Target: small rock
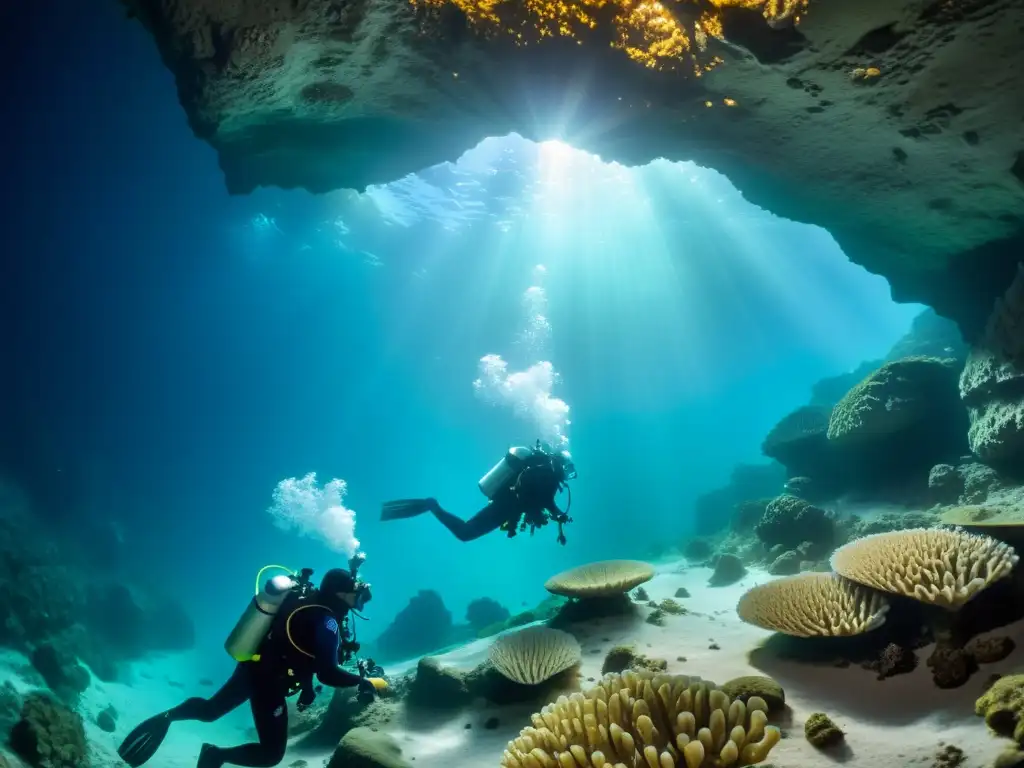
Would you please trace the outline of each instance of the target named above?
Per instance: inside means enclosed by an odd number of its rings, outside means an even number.
[[[973,657],[978,664],[987,664],[1001,661],[1009,656],[1015,648],[1015,642],[1009,637],[1003,636],[984,638],[975,638],[968,642],[964,649],[966,653]]]
[[[965,684],[976,669],[977,665],[973,657],[961,649],[937,647],[927,661],[928,666],[932,669],[934,683],[938,687],[944,689],[956,688]]]
[[[116,729],[116,714],[111,706],[98,713],[96,723],[100,729],[108,733],[113,733]]]
[[[396,740],[388,734],[371,730],[365,727],[357,727],[349,732],[342,738],[330,760],[327,764],[327,768],[411,768],[411,764],[402,755],[402,751]]]
[[[681,587],[676,590],[674,597],[677,598],[687,598],[691,596],[687,589],[685,587]]]

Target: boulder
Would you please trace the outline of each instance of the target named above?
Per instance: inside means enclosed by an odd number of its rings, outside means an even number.
[[[832,545],[834,540],[834,523],[825,511],[799,498],[789,495],[781,495],[773,500],[767,507],[761,520],[755,528],[756,535],[768,548],[780,547],[784,550],[794,550],[806,541],[826,549]]]
[[[403,757],[401,748],[393,737],[386,733],[373,730],[366,727],[358,727],[348,732],[341,740],[327,764],[327,768],[412,768],[412,764]]]

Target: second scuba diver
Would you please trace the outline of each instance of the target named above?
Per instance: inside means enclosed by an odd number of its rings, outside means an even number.
[[[209,699],[192,698],[147,720],[130,733],[118,749],[119,756],[132,768],[140,766],[154,756],[173,722],[189,720],[213,723],[248,700],[259,741],[229,748],[203,744],[196,768],[221,768],[224,764],[270,768],[277,765],[285,755],[288,736],[287,697],[299,693],[298,706],[300,711],[312,704],[318,690],[313,683],[314,673],[321,683],[333,687],[358,687],[361,698],[368,698],[387,685],[382,679],[361,677],[340,667],[359,646],[348,631],[349,611],[360,611],[371,598],[370,585],[356,578],[363,556],[358,555],[349,562],[349,569],[330,569],[316,589],[308,582],[313,570],[305,569],[296,577],[281,575],[271,578],[253,598],[226,642],[225,648],[238,663],[229,680]]]
[[[554,500],[558,492],[568,488],[568,480],[576,478],[577,474],[568,450],[557,452],[538,440],[534,448],[520,446],[509,449],[505,457],[479,481],[479,488],[489,500],[486,506],[468,520],[463,520],[444,510],[434,498],[394,500],[384,503],[381,520],[385,521],[409,518],[429,511],[462,542],[472,541],[498,529],[505,530],[510,538],[529,527],[531,532],[553,520],[559,527],[558,542],[566,544],[563,525],[573,521],[568,515],[568,505],[564,513]]]

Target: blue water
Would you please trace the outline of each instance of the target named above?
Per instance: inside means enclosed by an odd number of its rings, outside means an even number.
[[[268,189],[246,197],[228,197],[212,151],[190,134],[170,77],[144,31],[101,3],[100,15],[73,8],[7,25],[21,42],[6,69],[19,114],[4,162],[5,321],[4,417],[29,426],[48,458],[36,471],[80,478],[61,518],[71,529],[99,519],[114,521],[124,533],[126,572],[144,571],[186,601],[198,624],[199,644],[214,654],[246,600],[257,568],[269,562],[326,570],[347,558],[318,539],[279,529],[267,511],[277,482],[316,471],[319,482],[342,478],[375,597],[359,630],[371,638],[422,588],[437,589],[458,622],[471,598],[493,596],[514,612],[543,598],[543,580],[562,568],[606,557],[642,557],[657,545],[679,542],[693,526],[692,501],[726,480],[735,463],[760,460],[760,441],[781,416],[806,401],[812,383],[884,354],[922,307],[892,303],[886,282],[850,264],[826,231],[775,218],[750,204],[716,171],[681,163],[626,169],[556,144],[536,145],[515,136],[488,139],[459,160],[366,192],[319,196]],[[509,541],[500,533],[463,545],[428,517],[384,525],[377,520],[382,500],[431,494],[460,516],[473,514],[485,501],[475,484],[510,444],[533,442],[541,427],[475,395],[479,359],[497,353],[518,370],[548,360],[560,376],[551,393],[570,406],[568,440],[577,466],[567,547],[559,547],[550,528]],[[541,354],[514,342],[532,321],[522,302],[541,263],[551,341]]]

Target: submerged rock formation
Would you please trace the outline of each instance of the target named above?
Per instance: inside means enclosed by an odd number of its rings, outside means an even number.
[[[982,328],[992,302],[1009,284],[1024,241],[1024,101],[1016,73],[1024,63],[1019,31],[1024,23],[1024,0],[871,0],[855,3],[838,0],[704,0],[639,7],[624,2],[474,3],[469,0],[378,0],[221,3],[216,0],[121,0],[151,32],[178,85],[179,97],[194,132],[215,147],[230,191],[243,194],[265,184],[321,191],[387,182],[444,160],[453,160],[484,137],[514,132],[535,139],[557,138],[628,165],[657,159],[690,160],[721,171],[753,202],[781,216],[828,228],[852,260],[888,278],[898,299],[920,301],[957,320],[971,338]]]

